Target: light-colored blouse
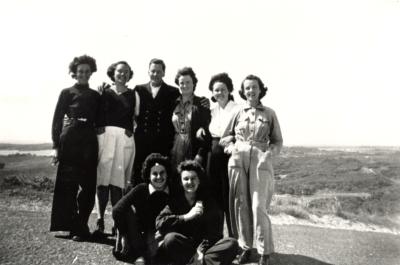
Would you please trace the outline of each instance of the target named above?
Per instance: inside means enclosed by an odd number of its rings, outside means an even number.
[[[278,150],[282,148],[283,141],[279,123],[274,110],[259,103],[256,107],[252,107],[247,104],[241,108],[231,120],[228,126],[228,129],[225,135],[231,135],[235,136],[236,141],[262,143],[267,143],[270,148],[274,147]]]
[[[230,99],[224,108],[223,108],[218,104],[211,109],[211,121],[209,126],[209,130],[211,134],[212,137],[222,137],[227,128],[229,122],[232,118],[239,108],[238,109],[238,104],[231,100]]]

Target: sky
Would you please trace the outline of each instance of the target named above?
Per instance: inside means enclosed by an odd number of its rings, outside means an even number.
[[[128,86],[132,87],[148,81],[148,62],[153,58],[162,58],[167,64],[165,81],[172,85],[177,70],[184,66],[192,66],[199,80],[196,91],[198,95],[211,97],[208,85],[211,75],[226,71],[233,79],[235,100],[241,102],[237,92],[244,77],[249,74],[258,74],[269,89],[262,102],[276,111],[281,127],[285,145],[400,146],[400,103],[400,0],[334,0],[227,1],[155,0],[151,1],[121,0],[106,1],[76,0],[38,0],[32,1],[14,0],[0,2],[0,73],[0,142],[39,143],[51,141],[51,121],[59,92],[74,83],[68,72],[68,65],[75,56],[87,54],[97,59],[98,71],[91,76],[90,85],[95,88],[104,81],[110,81],[106,75],[107,67],[118,60],[127,60],[135,74]]]

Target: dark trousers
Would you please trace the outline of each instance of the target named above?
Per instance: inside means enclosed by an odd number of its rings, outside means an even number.
[[[137,215],[133,209],[126,211],[123,216],[118,217],[113,215],[114,219],[115,226],[120,232],[120,227],[125,224],[126,231],[131,253],[134,258],[141,257],[139,256],[145,257],[147,261],[151,261],[155,253],[157,247],[157,243],[154,238],[155,236],[155,231],[148,231],[142,227],[140,223]],[[119,218],[123,218],[125,220],[120,220]]]
[[[89,229],[87,223],[95,202],[96,186],[96,173],[98,149],[97,138],[93,128],[89,127],[80,127],[70,126],[63,129],[61,136],[59,152],[59,157],[60,161],[58,166],[52,207],[50,231],[69,231],[77,235],[83,235],[88,233]]]
[[[164,240],[159,249],[157,264],[164,264],[183,265],[188,263],[192,258],[196,252],[197,246],[193,240],[179,233],[172,232],[165,235]],[[217,242],[207,250],[204,252],[203,264],[210,265],[231,265],[238,252],[238,244],[236,240],[232,238],[223,238]]]
[[[156,135],[151,134],[135,133],[135,137],[136,151],[133,172],[131,178],[131,183],[133,187],[143,182],[141,174],[143,163],[149,154],[153,153],[159,153],[164,156],[169,156],[172,145],[173,138],[166,136],[162,134],[154,134]]]
[[[212,194],[216,202],[218,202],[220,209],[224,212],[226,220],[229,237],[233,236],[231,225],[229,210],[229,187],[228,170],[228,166],[229,156],[224,153],[224,149],[219,143],[220,138],[213,138],[212,143],[211,152],[209,153],[208,160],[207,174],[208,176]],[[223,228],[223,223],[220,227]],[[222,217],[222,222],[224,220]]]

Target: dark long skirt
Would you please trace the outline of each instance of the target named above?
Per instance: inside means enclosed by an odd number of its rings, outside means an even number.
[[[211,152],[209,153],[207,167],[207,174],[209,178],[209,183],[211,188],[211,192],[215,200],[218,204],[221,210],[223,210],[226,220],[228,232],[229,236],[233,236],[230,219],[229,210],[229,189],[228,168],[228,164],[229,156],[224,153],[224,149],[219,143],[220,138],[213,138],[212,143]],[[222,217],[222,222],[224,220]]]
[[[83,124],[76,124],[65,127],[60,137],[59,158],[59,163],[57,173],[52,207],[50,231],[68,231],[78,235],[89,232],[87,223],[95,202],[96,184],[96,172],[98,152],[97,136],[93,127]]]

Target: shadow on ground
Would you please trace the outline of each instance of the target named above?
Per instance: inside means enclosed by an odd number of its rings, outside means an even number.
[[[327,263],[316,259],[311,257],[301,255],[289,254],[288,254],[274,253],[271,258],[272,264],[277,265],[332,265],[331,263]]]
[[[302,255],[274,253],[271,257],[271,264],[276,265],[332,265],[334,264],[324,262],[314,258]],[[252,253],[250,263],[246,263],[249,265],[258,264],[259,255],[257,254]],[[235,265],[238,264],[236,259],[233,264]]]

